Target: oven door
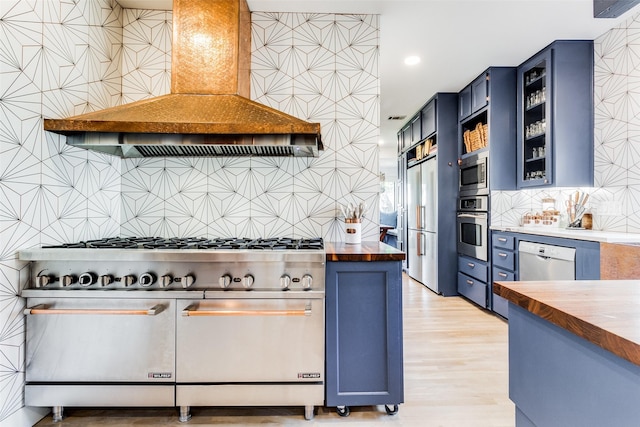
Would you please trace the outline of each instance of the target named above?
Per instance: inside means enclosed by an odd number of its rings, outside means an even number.
[[[457,217],[457,249],[458,253],[472,257],[484,261],[488,261],[488,214],[485,212],[458,212]]]
[[[311,293],[300,292],[300,298],[292,298],[293,292],[280,293],[290,298],[262,299],[247,298],[248,292],[240,291],[242,298],[228,298],[229,292],[218,292],[226,298],[203,300],[179,300],[177,312],[177,348],[176,379],[178,383],[318,383],[324,380],[324,296],[318,293],[315,299]]]
[[[26,310],[26,382],[46,383],[173,383],[175,364],[175,300],[149,299],[77,298],[61,298],[28,298]]]

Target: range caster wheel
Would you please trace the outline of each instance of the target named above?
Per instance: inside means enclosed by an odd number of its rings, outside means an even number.
[[[350,415],[350,410],[348,406],[338,406],[336,409],[337,412],[339,416],[344,417],[346,417]]]
[[[398,406],[397,404],[392,407],[388,406],[390,405],[385,405],[385,409],[387,414],[390,415],[396,415],[398,412]]]

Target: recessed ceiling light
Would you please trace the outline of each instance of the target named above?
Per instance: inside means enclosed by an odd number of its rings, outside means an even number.
[[[406,58],[405,59],[404,61],[405,65],[409,65],[409,66],[418,64],[420,62],[420,58],[417,56],[410,56]]]

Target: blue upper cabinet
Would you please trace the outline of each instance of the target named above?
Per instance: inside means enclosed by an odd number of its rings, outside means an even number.
[[[516,67],[491,67],[476,78],[458,94],[458,112],[459,128],[458,135],[459,159],[473,158],[480,155],[488,157],[488,190],[515,190],[516,183]]]
[[[593,158],[594,121],[593,78],[594,65],[593,56],[593,41],[575,41],[556,41],[518,67],[517,90],[518,121],[517,132],[518,147],[517,160],[517,188],[553,186],[593,186]]]
[[[488,84],[489,78],[488,73],[483,73],[467,86],[459,93],[459,120],[463,120],[484,107],[488,104]]]
[[[431,101],[427,103],[421,111],[421,121],[422,131],[421,136],[423,140],[436,132],[436,99],[432,99]]]
[[[475,112],[486,106],[488,103],[488,83],[490,78],[489,73],[485,73],[474,80],[471,84],[471,106],[472,112]]]

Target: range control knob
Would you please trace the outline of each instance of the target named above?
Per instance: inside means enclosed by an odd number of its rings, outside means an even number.
[[[228,288],[230,286],[231,282],[232,279],[230,275],[226,274],[219,278],[219,286],[224,289]]]
[[[163,288],[167,288],[173,281],[174,280],[172,276],[170,275],[162,275],[160,279],[160,286]]]
[[[254,283],[254,278],[252,275],[248,274],[243,277],[242,282],[244,288],[248,289],[252,288],[252,287]]]
[[[282,290],[289,290],[291,282],[291,278],[289,275],[285,274],[283,274],[280,278],[280,285]]]
[[[152,285],[156,282],[156,276],[152,273],[149,272],[142,274],[139,279],[140,285],[143,287],[148,287]]]
[[[67,287],[72,285],[76,283],[78,278],[74,275],[65,275],[61,277],[60,281],[60,285],[63,287]]]
[[[125,287],[129,287],[133,285],[136,281],[137,280],[135,276],[133,275],[125,275],[120,280],[124,286]]]
[[[195,281],[195,277],[192,275],[188,275],[181,277],[179,280],[183,288],[185,288],[185,289],[191,286],[192,286]]]
[[[93,273],[89,272],[84,272],[86,273],[81,274],[78,279],[79,283],[82,287],[87,287],[92,285],[96,283],[97,281],[97,275]]]
[[[114,278],[113,275],[101,275],[99,278],[99,285],[102,287],[106,287],[113,283],[114,282]]]
[[[306,290],[311,290],[312,286],[313,279],[311,275],[310,274],[306,274],[302,276],[302,286],[303,290],[308,291]]]
[[[57,280],[53,277],[48,275],[38,275],[36,278],[36,288],[45,287],[51,283],[56,281]]]

